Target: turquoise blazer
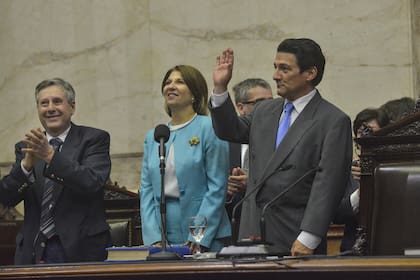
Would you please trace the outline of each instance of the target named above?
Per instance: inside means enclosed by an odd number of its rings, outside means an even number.
[[[227,179],[229,171],[228,153],[228,142],[222,141],[215,135],[210,118],[206,116],[197,115],[191,123],[180,129],[172,132],[166,146],[167,152],[172,143],[174,144],[174,160],[180,195],[179,199],[182,220],[180,221],[184,240],[194,241],[188,230],[188,217],[198,215],[205,215],[208,221],[208,227],[203,238],[200,243],[204,246],[210,248],[214,239],[231,236],[230,223],[224,206],[226,193]],[[161,240],[160,198],[161,194],[161,178],[158,154],[159,143],[154,140],[154,130],[150,130],[146,137],[144,144],[144,152],[140,188],[140,204],[142,224],[142,234],[144,244],[149,245]],[[197,143],[193,144],[189,143],[192,138],[198,139]]]

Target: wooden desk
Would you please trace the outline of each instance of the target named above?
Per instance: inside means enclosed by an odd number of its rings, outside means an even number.
[[[14,264],[14,257],[16,240],[16,236],[22,225],[24,221],[18,220],[12,221],[8,221],[0,220],[0,230],[1,234],[0,241],[0,265],[10,265]]]
[[[344,225],[340,224],[331,224],[327,233],[327,255],[331,256],[333,255],[337,255],[340,253],[340,249],[341,243],[344,233]]]
[[[254,262],[239,260],[234,262],[221,260],[209,261],[148,262],[130,263],[109,263],[73,264],[57,266],[46,266],[0,267],[0,279],[87,279],[91,280],[116,279],[132,280],[136,279],[147,280],[164,280],[179,279],[188,280],[215,279],[219,280],[226,279],[233,280],[262,279],[266,280],[289,279],[297,280],[314,278],[315,279],[363,280],[380,279],[420,279],[420,258],[410,258],[394,257],[380,258],[376,257],[348,258],[285,259],[276,261]]]

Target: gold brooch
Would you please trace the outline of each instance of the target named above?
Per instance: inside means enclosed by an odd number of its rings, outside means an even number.
[[[198,145],[200,142],[199,138],[197,136],[193,136],[189,141],[189,143],[191,146],[196,145]]]

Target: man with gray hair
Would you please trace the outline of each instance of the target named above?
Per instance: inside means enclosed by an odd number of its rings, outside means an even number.
[[[61,78],[55,78],[42,81],[36,86],[35,97],[39,119],[44,129],[34,128],[27,132],[22,140],[15,145],[16,161],[8,175],[4,177],[0,187],[0,201],[6,205],[13,206],[24,200],[24,224],[16,239],[15,264],[79,262],[90,261],[102,261],[107,258],[105,248],[110,245],[110,236],[109,227],[105,219],[103,187],[110,174],[111,163],[109,153],[110,137],[107,132],[94,128],[76,125],[70,121],[76,109],[75,94],[73,87]]]
[[[254,108],[255,104],[260,101],[273,98],[271,86],[269,84],[266,80],[258,78],[250,78],[242,81],[233,86],[232,90],[233,89],[236,107],[240,116],[244,116],[250,114]]]

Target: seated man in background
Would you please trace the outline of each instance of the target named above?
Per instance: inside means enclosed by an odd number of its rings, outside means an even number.
[[[109,225],[106,223],[104,205],[104,185],[110,173],[111,165],[109,151],[110,137],[107,132],[94,128],[76,125],[70,121],[75,111],[75,93],[73,87],[67,82],[59,78],[43,80],[36,86],[35,95],[39,119],[45,131],[40,128],[31,129],[15,147],[16,161],[8,176],[4,177],[0,187],[0,201],[11,207],[24,200],[24,224],[16,239],[15,264],[79,262],[92,261],[102,261],[106,259],[106,248],[110,243]]]

